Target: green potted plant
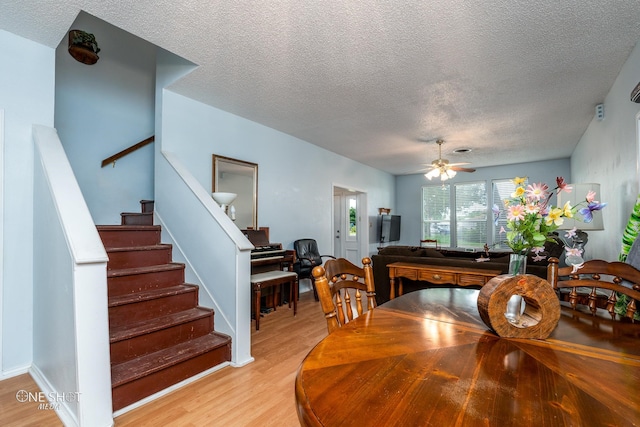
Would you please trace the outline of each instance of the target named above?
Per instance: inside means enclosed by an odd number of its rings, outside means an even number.
[[[69,48],[68,48],[70,55],[80,62],[89,65],[95,64],[99,58],[97,54],[101,51],[94,35],[82,30],[71,30],[69,33]]]

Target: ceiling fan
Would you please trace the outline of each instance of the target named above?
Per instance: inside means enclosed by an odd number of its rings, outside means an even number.
[[[442,156],[441,148],[444,141],[440,138],[435,141],[439,147],[439,158],[431,163],[432,169],[424,175],[430,180],[439,176],[441,181],[444,181],[452,178],[459,172],[475,172],[476,169],[459,167],[470,163],[449,163],[448,159],[443,159]]]

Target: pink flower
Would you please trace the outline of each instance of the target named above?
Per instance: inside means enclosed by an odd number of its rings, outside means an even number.
[[[540,209],[538,205],[532,203],[528,203],[525,208],[526,213],[529,214],[536,214],[538,213]]]
[[[573,228],[569,230],[565,233],[564,237],[568,238],[572,238],[576,236],[577,228],[574,226]]]
[[[583,268],[584,264],[585,263],[582,263],[578,264],[573,264],[573,268],[572,269],[571,274],[575,274],[579,269]]]
[[[506,233],[506,231],[504,227],[505,226],[501,226],[499,231],[499,235],[500,234]]]
[[[532,260],[535,262],[542,261],[546,259],[546,256],[542,255],[537,255],[532,258]]]
[[[556,180],[558,190],[558,194],[563,191],[567,193],[571,192],[573,188],[569,186],[566,182],[563,177],[557,177]]]
[[[527,186],[526,194],[529,199],[538,201],[546,199],[548,195],[548,185],[541,183],[536,183]]]
[[[545,250],[544,246],[542,246],[532,247],[531,251],[537,255],[539,255],[539,253],[544,251]]]
[[[592,203],[594,201],[596,194],[593,190],[591,190],[587,193],[586,200],[588,203]]]
[[[508,207],[507,218],[509,221],[524,220],[524,206],[520,205],[514,205]]]
[[[567,257],[569,256],[573,256],[580,257],[582,253],[582,250],[578,248],[565,248]]]

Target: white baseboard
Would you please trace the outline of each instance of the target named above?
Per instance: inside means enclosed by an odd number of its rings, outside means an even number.
[[[28,373],[31,366],[32,365],[28,365],[21,367],[12,369],[7,371],[2,371],[0,374],[0,381],[15,377],[24,374]]]
[[[62,422],[67,427],[80,427],[77,418],[68,406],[68,402],[63,401],[61,402],[55,402],[54,410]],[[57,392],[45,376],[36,365],[32,365],[29,371],[30,374],[45,396],[51,393],[56,394]]]

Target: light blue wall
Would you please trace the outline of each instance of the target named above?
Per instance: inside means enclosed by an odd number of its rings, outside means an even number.
[[[76,61],[67,53],[68,41],[66,35],[56,50],[56,88],[55,125],[91,213],[96,224],[119,224],[121,211],[140,212],[140,199],[153,199],[153,145],[148,145],[118,160],[115,166],[100,167],[102,160],[143,140],[154,134],[156,48],[149,43],[82,12],[71,27],[94,33],[101,49],[99,61],[93,65],[86,65]]]
[[[2,306],[0,311],[1,357],[0,377],[14,375],[28,368],[32,361],[33,315],[33,247],[39,243],[33,241],[33,189],[34,153],[32,135],[32,124],[53,125],[54,109],[54,50],[4,31],[0,31],[0,109],[5,109],[4,161],[0,168],[0,203],[4,204],[0,234],[2,240],[0,289],[2,293]]]
[[[291,249],[294,240],[305,237],[316,238],[321,253],[331,253],[333,248],[332,213],[333,185],[366,192],[368,200],[367,216],[376,215],[378,207],[393,207],[394,176],[364,165],[272,129],[165,90],[163,118],[163,149],[176,153],[202,185],[210,191],[212,176],[212,154],[222,155],[259,164],[259,178],[258,225],[270,227],[270,240]],[[376,251],[374,243],[369,248],[370,253]]]
[[[612,88],[604,100],[605,117],[603,121],[593,119],[572,155],[571,162],[573,177],[576,182],[601,183],[601,201],[607,202],[608,206],[603,211],[604,231],[589,231],[589,242],[586,250],[589,257],[608,260],[617,260],[621,249],[623,232],[639,192],[639,180],[638,163],[639,159],[637,126],[640,104],[630,102],[630,94],[640,80],[640,46],[637,45],[624,65]]]
[[[530,183],[537,182],[544,182],[551,188],[555,187],[556,177],[561,176],[570,182],[571,176],[570,159],[560,159],[543,162],[535,162],[494,167],[479,168],[473,173],[459,173],[452,180],[446,181],[450,183],[473,182],[483,181],[487,182],[487,188],[491,188],[490,184],[492,179],[511,179],[517,176],[527,176]],[[402,216],[401,241],[397,244],[418,246],[421,238],[422,210],[422,187],[426,185],[439,185],[440,181],[434,180],[430,181],[422,174],[398,176],[396,180],[396,197],[397,213]],[[495,155],[500,155],[498,149]]]

